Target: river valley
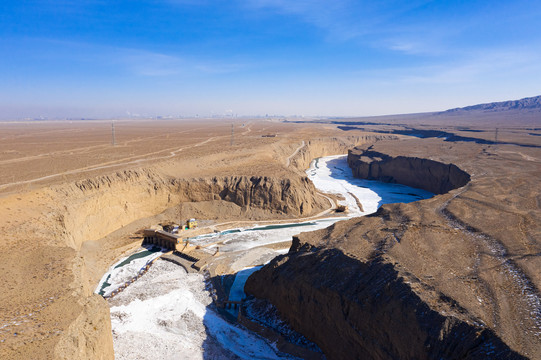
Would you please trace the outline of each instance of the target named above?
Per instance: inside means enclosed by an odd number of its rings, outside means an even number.
[[[203,273],[187,273],[184,268],[169,262],[157,260],[143,276],[113,298],[109,299],[115,354],[117,359],[183,358],[196,359],[278,359],[295,357],[281,352],[268,341],[221,316],[213,305],[213,290]],[[341,220],[373,213],[384,203],[410,202],[429,198],[434,195],[427,191],[396,184],[354,178],[344,155],[320,158],[313,161],[306,173],[319,191],[336,195],[342,198],[338,203],[348,207],[348,212],[338,216],[321,218],[298,223],[285,223],[268,224],[242,229],[233,229],[192,238],[189,242],[202,247],[212,253],[219,246],[220,255],[214,263],[226,262],[230,272],[237,275],[227,288],[229,301],[241,301],[244,297],[244,283],[251,273],[277,256],[287,252],[292,236],[301,233],[325,228]],[[109,295],[162,253],[155,249],[140,249],[137,253],[116,262],[103,277],[95,291],[103,295]],[[238,311],[231,309],[232,319]]]

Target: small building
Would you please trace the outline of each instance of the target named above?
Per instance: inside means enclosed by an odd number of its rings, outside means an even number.
[[[187,220],[187,229],[193,229],[197,227],[198,226],[197,222],[194,218]]]

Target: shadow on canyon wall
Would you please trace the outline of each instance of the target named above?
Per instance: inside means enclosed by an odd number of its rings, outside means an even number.
[[[297,248],[288,254],[280,256],[249,278],[245,288],[248,293],[268,299],[289,321],[292,327],[317,344],[329,359],[486,359],[490,358],[507,359],[525,359],[521,355],[511,350],[493,331],[478,324],[466,322],[452,316],[445,316],[434,310],[417,295],[393,266],[379,257],[363,262],[346,255],[337,249],[319,249],[308,245],[298,244]],[[460,306],[452,300],[443,296],[440,300],[448,303],[460,313]]]

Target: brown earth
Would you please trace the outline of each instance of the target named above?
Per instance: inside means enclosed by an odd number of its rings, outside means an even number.
[[[223,222],[235,223],[265,219],[283,219],[315,215],[331,206],[328,199],[317,194],[302,170],[309,157],[344,153],[354,145],[383,137],[362,134],[346,134],[332,126],[317,127],[301,124],[285,124],[274,121],[251,120],[235,121],[235,135],[231,140],[231,120],[197,120],[173,121],[115,121],[116,145],[111,146],[111,121],[35,122],[1,122],[0,157],[0,229],[3,235],[0,247],[4,257],[0,265],[0,359],[52,358],[109,359],[113,357],[111,330],[107,301],[92,293],[100,278],[115,260],[139,246],[142,239],[136,232],[158,222],[174,222],[194,216],[216,229]],[[270,133],[278,135],[270,138],[261,136]]]
[[[539,182],[539,149],[505,145],[494,149],[487,145],[444,143],[441,139],[419,140],[402,136],[339,130],[335,124],[287,123],[271,120],[235,120],[235,139],[231,138],[231,119],[177,121],[121,120],[115,122],[116,146],[110,145],[111,121],[0,123],[0,228],[3,234],[0,246],[4,257],[0,265],[0,359],[49,358],[113,358],[108,303],[92,293],[101,276],[115,260],[139,246],[141,239],[137,231],[153,224],[195,216],[216,227],[221,223],[311,216],[327,208],[329,200],[313,192],[313,186],[304,179],[304,171],[313,157],[345,153],[356,144],[376,144],[375,150],[394,156],[404,155],[455,163],[473,177],[467,192],[446,194],[431,200],[397,207],[414,220],[418,233],[406,232],[400,246],[394,245],[385,254],[397,252],[396,259],[416,277],[454,299],[474,317],[481,319],[515,350],[525,354],[535,354],[536,338],[526,339],[529,323],[510,322],[511,316],[523,316],[528,307],[506,296],[504,287],[498,285],[502,280],[510,288],[516,285],[498,272],[502,258],[492,255],[488,243],[473,236],[470,225],[506,246],[507,254],[530,280],[535,289],[539,289]],[[358,219],[338,224],[329,232],[330,245],[359,260],[355,244],[340,240],[343,233],[363,231]],[[527,135],[535,130],[522,129],[500,130],[501,139],[534,143],[540,138]],[[372,231],[362,238],[385,236],[393,226],[400,228],[400,220],[386,226],[381,218],[373,217]],[[319,242],[317,233],[310,236],[312,242]],[[448,224],[461,221],[456,230]],[[484,303],[479,304],[474,294],[479,295]],[[477,135],[491,137],[489,131]],[[277,137],[261,137],[275,133]]]
[[[349,162],[357,176],[396,182],[403,182],[443,194],[430,199],[407,204],[386,204],[374,215],[337,223],[327,229],[300,235],[287,255],[279,257],[247,280],[246,291],[270,300],[294,328],[318,344],[330,359],[367,358],[381,359],[492,358],[541,358],[541,242],[541,193],[541,146],[487,145],[461,142],[451,143],[436,139],[403,139],[399,141],[383,141],[350,152]],[[504,136],[512,141],[532,141],[523,131],[516,129]]]

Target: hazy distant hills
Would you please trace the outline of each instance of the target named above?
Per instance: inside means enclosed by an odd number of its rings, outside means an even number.
[[[512,100],[500,102],[496,102],[481,104],[459,108],[450,109],[442,113],[467,112],[475,112],[479,111],[484,112],[503,112],[513,110],[541,111],[541,96],[525,98],[518,100]]]

